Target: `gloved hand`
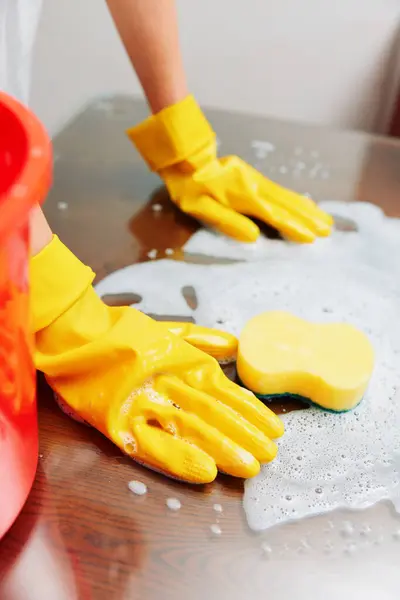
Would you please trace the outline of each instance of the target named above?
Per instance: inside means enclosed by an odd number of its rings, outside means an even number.
[[[238,340],[232,335],[228,333],[214,329],[203,327],[195,324],[182,322],[158,322],[160,327],[167,330],[180,337],[193,346],[215,358],[220,364],[224,364],[232,362],[236,359],[238,346]]]
[[[268,179],[235,155],[218,159],[216,152],[216,135],[192,96],[163,110],[127,132],[129,137],[153,171],[157,172],[165,182],[172,200],[185,212],[217,229],[227,235],[243,242],[254,242],[260,233],[256,224],[244,215],[256,218],[274,227],[288,240],[305,243],[313,242],[317,236],[329,236],[333,222],[332,217],[321,210],[312,200],[284,188]]]
[[[133,459],[151,468],[181,480],[198,483],[210,482],[216,477],[217,469],[238,477],[251,477],[259,472],[260,462],[268,462],[275,457],[277,449],[272,439],[283,435],[283,425],[279,418],[251,394],[226,378],[215,359],[185,342],[166,327],[130,307],[108,307],[99,299],[91,285],[94,275],[56,237],[45,249],[31,260],[32,315],[36,342],[35,366],[43,372],[54,391],[68,406],[72,412],[103,433]]]

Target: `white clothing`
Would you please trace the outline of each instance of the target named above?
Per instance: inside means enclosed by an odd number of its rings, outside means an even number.
[[[32,52],[42,4],[42,0],[0,0],[0,90],[12,95],[27,105],[29,97],[30,77],[31,72]]]

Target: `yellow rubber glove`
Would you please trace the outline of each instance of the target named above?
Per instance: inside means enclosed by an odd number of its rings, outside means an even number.
[[[252,477],[260,470],[259,462],[268,462],[276,456],[277,448],[272,439],[283,435],[283,424],[277,416],[249,393],[226,378],[215,359],[187,343],[162,325],[130,307],[108,307],[99,299],[91,285],[94,275],[56,237],[43,251],[31,260],[32,315],[36,342],[36,367],[44,372],[51,387],[73,413],[103,433],[133,459],[151,468],[181,480],[198,483],[210,482],[216,477],[217,469],[238,477]]]
[[[321,210],[312,200],[284,188],[268,179],[235,155],[218,159],[216,152],[216,135],[193,97],[189,96],[182,101],[167,108],[127,131],[129,137],[153,171],[157,172],[166,184],[172,200],[185,212],[217,229],[227,235],[243,242],[254,242],[259,234],[259,227],[244,215],[256,218],[276,228],[286,238],[292,241],[306,243],[313,242],[317,236],[329,236],[333,222],[332,217]]]
[[[224,364],[232,362],[236,359],[238,346],[238,341],[233,335],[219,330],[203,327],[192,323],[176,322],[159,322],[159,326],[177,335],[193,346],[215,358],[220,364]]]

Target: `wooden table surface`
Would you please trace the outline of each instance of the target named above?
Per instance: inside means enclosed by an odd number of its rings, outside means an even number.
[[[204,599],[224,598],[235,599],[296,598],[296,580],[288,596],[280,592],[290,580],[285,564],[295,568],[298,559],[285,561],[284,551],[274,560],[266,561],[261,549],[264,536],[252,534],[247,527],[241,504],[243,482],[220,476],[214,484],[194,488],[170,481],[132,463],[97,432],[71,421],[57,409],[45,384],[39,381],[40,458],[35,484],[21,516],[0,544],[0,600],[37,600]],[[156,177],[150,174],[125,137],[124,129],[147,116],[144,104],[122,96],[94,101],[55,138],[55,183],[45,208],[52,227],[80,258],[93,266],[100,278],[118,268],[146,259],[148,250],[157,248],[161,257],[166,248],[180,248],[196,229],[196,224],[171,207]],[[379,204],[389,215],[400,216],[400,144],[394,140],[237,114],[208,111],[222,144],[221,153],[237,153],[273,178],[316,199],[362,200]],[[148,495],[135,497],[126,486],[133,478],[147,483]],[[213,509],[215,502],[224,506],[219,521],[223,535],[212,538],[209,526],[219,518]],[[183,507],[175,514],[164,505],[168,497],[180,498]],[[268,146],[253,141],[269,142],[275,149],[264,158],[259,156]],[[164,208],[161,212],[152,211],[151,203],[161,202]]]

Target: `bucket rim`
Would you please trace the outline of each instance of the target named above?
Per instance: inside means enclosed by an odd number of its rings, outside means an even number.
[[[9,95],[0,91],[0,104],[11,112],[17,119],[21,125],[27,138],[28,155],[17,179],[6,193],[0,195],[0,242],[4,239],[11,231],[23,224],[27,217],[29,212],[34,205],[43,203],[51,184],[52,147],[50,138],[45,128],[31,110]]]

